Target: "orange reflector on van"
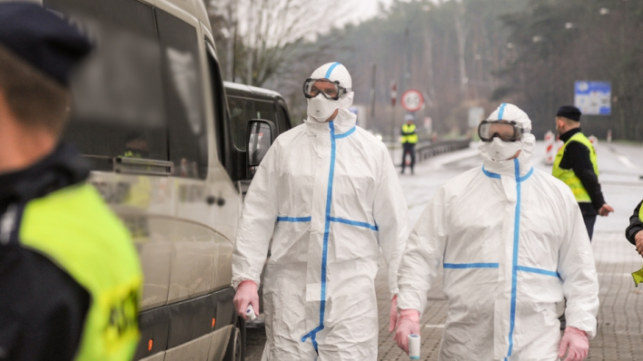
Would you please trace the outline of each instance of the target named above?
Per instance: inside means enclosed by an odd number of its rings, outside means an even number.
[[[214,328],[216,323],[216,319],[214,318],[212,318],[211,328]]]
[[[148,351],[151,351],[153,347],[153,339],[149,339],[148,344]]]

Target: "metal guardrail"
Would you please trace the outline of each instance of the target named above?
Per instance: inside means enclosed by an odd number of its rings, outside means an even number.
[[[416,148],[416,162],[421,162],[429,158],[442,154],[458,150],[465,149],[469,148],[471,141],[468,137],[467,139],[452,140],[448,140],[436,142],[431,144],[421,146]]]

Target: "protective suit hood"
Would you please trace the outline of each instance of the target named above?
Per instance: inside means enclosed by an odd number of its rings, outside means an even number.
[[[514,121],[525,130],[521,141],[513,142],[504,142],[497,138],[490,142],[483,142],[479,147],[480,152],[483,159],[485,169],[491,172],[504,175],[515,175],[515,167],[513,159],[508,160],[504,157],[511,157],[520,150],[518,159],[520,166],[520,173],[522,177],[532,169],[531,161],[535,145],[535,137],[531,132],[532,127],[531,122],[527,114],[515,105],[507,103],[503,103],[486,119],[492,121],[499,120]]]
[[[308,106],[307,113],[308,117],[306,121],[307,125],[312,122],[323,123],[333,114],[335,110],[339,109],[344,118],[350,117],[349,113],[352,114],[348,109],[353,103],[354,93],[350,91],[338,100],[325,99],[321,94],[314,98],[307,100]],[[347,89],[352,89],[352,78],[345,66],[337,62],[324,64],[311,74],[310,78],[317,79],[327,79],[334,82],[337,81],[343,87]]]

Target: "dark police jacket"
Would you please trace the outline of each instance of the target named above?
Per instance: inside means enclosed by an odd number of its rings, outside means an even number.
[[[137,312],[142,277],[136,254],[127,231],[105,205],[96,191],[85,182],[89,175],[88,169],[74,150],[64,145],[59,147],[51,154],[27,169],[0,175],[0,360],[123,360],[131,358],[138,339]]]
[[[605,203],[600,184],[590,159],[588,148],[579,142],[570,142],[566,147],[559,167],[563,169],[573,170],[575,175],[579,178],[583,186],[588,193],[591,199],[591,203],[579,203],[582,214],[590,216],[597,215],[597,210],[601,208]],[[575,134],[581,131],[580,127],[569,131],[561,135],[560,138],[565,143]]]

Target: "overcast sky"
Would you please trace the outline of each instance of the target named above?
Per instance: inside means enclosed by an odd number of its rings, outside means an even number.
[[[355,22],[359,22],[377,15],[377,11],[379,7],[378,3],[390,4],[393,0],[346,0],[353,6],[351,6],[354,10],[353,14],[349,14],[350,21]]]

